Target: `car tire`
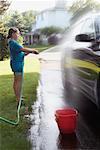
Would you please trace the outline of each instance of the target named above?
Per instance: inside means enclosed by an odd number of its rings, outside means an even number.
[[[97,94],[96,92],[97,98],[97,100],[98,106],[97,106],[100,110],[100,79],[98,79],[97,82],[97,88],[96,86],[97,90],[96,88]]]

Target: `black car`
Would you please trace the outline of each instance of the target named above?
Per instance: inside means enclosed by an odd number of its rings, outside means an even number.
[[[98,108],[100,108],[100,13],[90,13],[92,14],[83,15],[83,17],[75,22],[69,29],[67,33],[66,40],[65,38],[66,43],[64,45],[64,50],[62,56],[62,74],[63,84],[66,89],[67,92],[71,94],[72,91],[76,91],[80,93],[81,95],[85,96],[89,99],[94,103],[95,103]]]

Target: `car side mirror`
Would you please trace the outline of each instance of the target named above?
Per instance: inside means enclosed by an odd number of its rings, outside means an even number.
[[[76,35],[75,40],[81,42],[91,42],[91,39],[89,35],[85,34],[78,34],[80,35]]]

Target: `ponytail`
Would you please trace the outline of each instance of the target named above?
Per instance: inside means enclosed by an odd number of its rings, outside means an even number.
[[[9,29],[7,39],[8,37],[8,39],[12,37],[12,34],[17,32],[18,30],[18,28],[14,27],[13,27]]]

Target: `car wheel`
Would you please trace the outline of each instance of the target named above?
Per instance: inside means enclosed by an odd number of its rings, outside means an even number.
[[[97,80],[96,93],[97,104],[99,109],[100,109],[100,79],[98,80]]]

